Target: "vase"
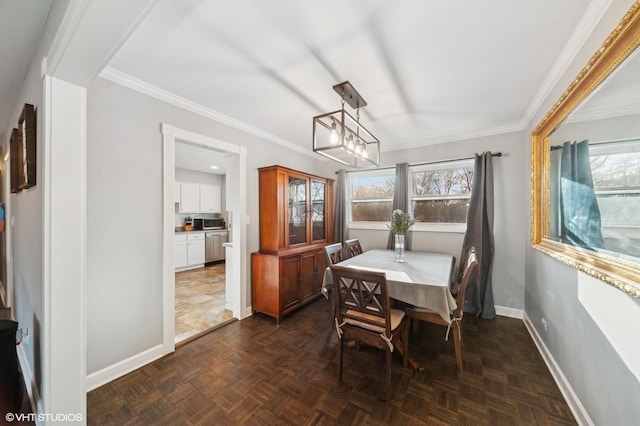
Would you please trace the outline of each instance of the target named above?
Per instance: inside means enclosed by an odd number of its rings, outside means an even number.
[[[395,236],[395,261],[398,262],[405,262],[404,256],[405,246],[405,235],[401,235],[397,234]]]

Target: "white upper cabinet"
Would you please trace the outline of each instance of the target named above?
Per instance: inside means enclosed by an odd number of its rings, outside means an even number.
[[[180,210],[180,212],[189,213],[194,213],[200,211],[200,184],[196,183],[185,182],[181,182]]]
[[[175,192],[180,194],[179,200],[181,213],[222,213],[221,192],[221,186],[212,184],[203,184],[188,182],[177,182]],[[178,192],[178,187],[180,188]]]
[[[200,184],[200,211],[208,213],[221,213],[221,187],[218,185],[204,184]]]
[[[174,203],[180,203],[181,191],[181,183],[177,181],[175,182],[174,183]]]

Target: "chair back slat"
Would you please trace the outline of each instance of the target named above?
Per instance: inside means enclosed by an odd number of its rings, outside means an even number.
[[[336,243],[323,247],[327,258],[327,264],[330,266],[343,261],[346,258],[342,244]]]
[[[452,314],[454,318],[462,318],[466,289],[469,282],[478,269],[478,261],[475,247],[470,247],[463,270],[459,288],[456,297],[456,301],[457,307]]]
[[[353,257],[362,254],[363,252],[359,239],[351,239],[345,241],[344,244],[345,251],[348,256],[349,257]]]
[[[390,301],[388,293],[388,287],[385,274],[381,272],[366,271],[333,264],[331,268],[334,286],[334,301],[337,307],[336,316],[339,324],[346,320],[358,322],[360,326],[384,329],[386,335],[391,336],[390,309]]]

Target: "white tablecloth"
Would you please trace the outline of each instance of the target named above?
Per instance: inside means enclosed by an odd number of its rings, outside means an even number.
[[[456,307],[456,302],[450,291],[450,285],[455,261],[454,256],[427,252],[405,251],[405,263],[396,262],[393,250],[373,249],[339,263],[344,266],[375,271],[385,272],[388,284],[390,297],[439,314],[445,321],[450,322],[450,315]],[[323,283],[323,293],[326,287],[332,287],[333,280],[330,268],[326,268]]]

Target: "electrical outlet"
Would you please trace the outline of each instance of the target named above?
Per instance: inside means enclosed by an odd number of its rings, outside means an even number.
[[[18,328],[16,334],[16,344],[20,344],[23,343],[28,344],[29,342],[28,335],[29,337],[29,332],[28,328],[22,329],[23,328]]]
[[[547,323],[545,319],[543,317],[541,321],[541,322],[545,332],[547,332]]]

